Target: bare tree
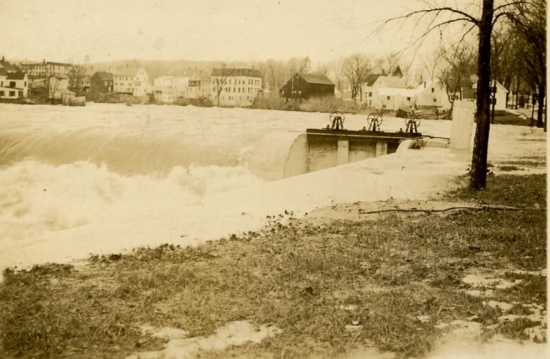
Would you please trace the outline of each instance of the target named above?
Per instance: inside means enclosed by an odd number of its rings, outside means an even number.
[[[515,16],[514,11],[521,6],[532,6],[529,1],[507,1],[496,7],[494,5],[494,0],[482,0],[481,13],[479,17],[472,15],[465,10],[455,7],[438,5],[437,2],[425,2],[426,8],[410,12],[402,16],[385,21],[407,20],[411,18],[417,18],[417,24],[427,20],[428,25],[423,32],[419,39],[420,42],[435,30],[441,31],[458,22],[469,24],[464,36],[474,29],[478,29],[478,42],[477,49],[478,53],[477,72],[478,78],[476,98],[476,109],[475,120],[477,124],[476,128],[470,175],[470,187],[474,189],[482,189],[486,187],[488,146],[489,139],[491,94],[490,90],[491,72],[491,40],[494,23],[503,16]],[[534,1],[545,1],[543,0],[530,0]]]
[[[536,95],[538,104],[537,119],[537,127],[544,127],[546,132],[546,121],[543,121],[546,94],[547,90],[546,83],[546,12],[546,0],[531,0],[528,2],[518,2],[514,5],[515,11],[506,13],[506,17],[510,20],[513,29],[522,37],[526,44],[524,60],[526,66],[529,70],[526,74],[526,78]]]
[[[51,104],[55,106],[55,97],[56,93],[58,90],[61,80],[60,78],[55,75],[51,74],[50,74],[47,79],[48,93],[49,97],[51,97]]]
[[[395,51],[393,51],[388,54],[382,58],[382,65],[384,70],[387,74],[392,75],[399,67],[399,63],[400,53]]]
[[[462,99],[462,95],[461,92],[463,87],[471,87],[472,83],[470,79],[471,75],[475,73],[476,63],[476,57],[475,50],[467,44],[461,43],[462,44],[453,45],[442,51],[446,65],[442,70],[439,79],[445,86],[447,97],[451,105],[450,112],[452,114],[454,103],[457,99]]]
[[[332,62],[328,65],[329,69],[328,76],[335,84],[336,90],[341,91],[345,79],[343,67],[343,61],[344,60],[340,59]]]
[[[351,89],[351,94],[352,100],[357,101],[359,95],[359,101],[362,101],[362,86],[370,72],[370,63],[367,57],[359,54],[354,55],[350,56],[343,61],[343,72],[344,76],[349,82]]]
[[[84,66],[80,65],[73,65],[69,71],[68,74],[68,85],[70,90],[76,93],[79,93],[82,89],[82,85],[86,70]]]
[[[423,75],[421,74],[426,74],[430,81],[434,81],[437,77],[437,73],[443,62],[445,62],[445,67],[447,64],[446,56],[447,54],[444,48],[439,48],[433,52],[433,57],[427,59],[423,59],[423,63],[421,73],[420,83],[424,81]]]
[[[220,106],[220,98],[221,94],[224,90],[226,88],[228,72],[227,66],[225,63],[221,63],[218,68],[214,68],[212,75],[212,82],[213,88],[215,92],[217,100],[217,106]]]

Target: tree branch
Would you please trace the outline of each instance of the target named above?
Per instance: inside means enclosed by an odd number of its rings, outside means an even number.
[[[404,15],[396,17],[390,19],[385,21],[384,24],[386,24],[398,20],[407,19],[414,16],[421,14],[422,17],[431,13],[435,13],[436,17],[443,12],[448,12],[456,14],[463,16],[464,20],[477,24],[479,23],[479,20],[467,13],[460,10],[449,7],[440,7],[436,8],[428,9],[414,11]]]
[[[494,14],[500,10],[501,9],[510,6],[523,5],[527,5],[530,3],[526,1],[516,1],[514,2],[505,4],[498,6],[495,9],[494,7],[493,14]]]

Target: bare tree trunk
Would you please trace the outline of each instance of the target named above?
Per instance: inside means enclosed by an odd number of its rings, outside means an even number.
[[[516,93],[515,104],[515,109],[517,110],[519,107],[519,102],[520,82],[521,80],[519,74],[517,77]]]
[[[544,127],[544,132],[547,132],[547,106],[546,97],[545,95],[544,104],[544,124],[543,129]]]
[[[544,81],[543,80],[539,86],[538,93],[538,100],[537,98],[538,103],[537,120],[536,126],[539,128],[542,128],[544,124],[543,121],[544,105],[545,99],[546,85]]]
[[[478,70],[478,78],[476,100],[476,113],[475,118],[477,123],[475,136],[474,145],[470,175],[470,187],[473,189],[486,189],[488,147],[490,124],[490,100],[491,94],[490,90],[491,70],[490,62],[491,52],[491,41],[493,14],[494,0],[483,0],[483,6],[481,19],[479,21],[479,47]]]

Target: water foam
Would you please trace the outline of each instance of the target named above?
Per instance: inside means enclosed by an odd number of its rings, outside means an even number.
[[[242,167],[222,167],[214,166],[200,167],[195,165],[185,168],[179,166],[174,168],[166,175],[159,174],[126,176],[113,172],[104,164],[99,165],[83,161],[61,165],[54,165],[33,160],[24,160],[0,171],[0,222],[3,228],[0,244],[4,249],[32,242],[45,235],[86,225],[116,221],[127,221],[137,218],[146,218],[170,209],[200,205],[203,197],[228,191],[249,187],[264,182]]]

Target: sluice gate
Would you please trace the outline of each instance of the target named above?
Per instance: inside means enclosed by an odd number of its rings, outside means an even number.
[[[395,153],[400,143],[404,140],[422,138],[422,133],[408,133],[400,132],[394,133],[378,131],[358,131],[323,129],[307,129],[305,134],[298,137],[292,145],[285,167],[284,177],[288,177],[325,169],[353,162]]]
[[[284,177],[288,177],[325,169],[349,163],[390,154],[396,152],[399,145],[403,140],[418,139],[423,137],[417,130],[419,123],[416,118],[406,119],[407,131],[391,132],[380,131],[380,125],[382,121],[381,114],[369,115],[368,119],[369,129],[364,128],[358,131],[354,130],[344,130],[343,125],[345,118],[342,113],[332,113],[330,119],[332,124],[323,129],[307,129],[305,134],[299,136],[292,145],[284,167]]]

